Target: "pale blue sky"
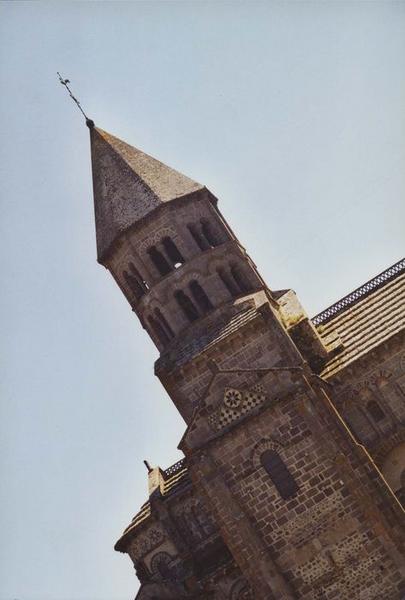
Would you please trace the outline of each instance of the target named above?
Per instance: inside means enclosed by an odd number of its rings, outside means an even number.
[[[0,600],[127,600],[135,596],[136,580],[128,558],[113,552],[113,544],[145,498],[147,487],[143,458],[166,467],[180,457],[175,447],[185,427],[153,373],[156,351],[107,272],[96,261],[88,132],[80,115],[56,79],[56,70],[71,79],[73,89],[96,124],[208,186],[220,200],[220,207],[272,289],[293,287],[312,315],[401,258],[404,253],[405,135],[405,2],[150,2],[3,2],[0,6],[0,71],[2,222],[2,296],[1,515]]]

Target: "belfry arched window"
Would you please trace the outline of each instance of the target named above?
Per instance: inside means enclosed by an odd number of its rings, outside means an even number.
[[[129,268],[130,272],[138,281],[145,292],[149,289],[148,285],[139,272],[132,261],[129,264]]]
[[[125,270],[123,273],[123,276],[126,282],[133,292],[137,300],[139,300],[141,296],[145,294],[149,290],[147,283],[143,279],[133,262],[130,262],[128,266],[129,268],[129,272]]]
[[[165,317],[162,313],[159,308],[155,308],[154,313],[155,318],[158,323],[160,323],[161,326],[169,338],[173,338],[174,336],[173,330],[172,330]]]
[[[184,263],[184,259],[182,255],[178,249],[176,245],[170,237],[165,237],[162,241],[165,251],[167,255],[176,268]]]
[[[287,467],[278,453],[274,450],[267,450],[261,454],[260,459],[261,464],[268,474],[280,495],[283,499],[287,499],[294,495],[298,490],[297,484]]]
[[[367,404],[366,406],[367,410],[375,422],[381,421],[385,418],[385,414],[376,400],[370,400]]]
[[[237,287],[235,282],[231,276],[225,269],[220,267],[217,270],[218,275],[225,286],[233,298],[239,295],[239,288]]]
[[[145,289],[136,276],[131,273],[127,273],[129,272],[124,270],[122,274],[124,278],[126,283],[134,295],[136,300],[139,300],[144,294],[146,290]]]
[[[156,320],[153,316],[149,316],[151,317],[148,317],[148,322],[153,332],[157,337],[158,338],[162,345],[166,345],[170,340],[169,336],[167,334],[160,323],[156,321]]]
[[[187,318],[190,322],[194,321],[199,318],[199,314],[195,306],[191,300],[183,291],[179,290],[179,291],[175,292],[175,298],[178,304],[183,311]]]
[[[217,238],[212,229],[212,227],[210,223],[206,220],[201,220],[201,230],[204,237],[207,241],[210,246],[213,247],[217,246],[220,243]]]
[[[148,253],[154,265],[158,271],[162,275],[167,275],[172,269],[172,268],[164,256],[155,246],[151,246],[148,250]]]
[[[210,246],[206,239],[204,238],[200,232],[198,227],[194,224],[190,224],[189,223],[188,228],[194,240],[199,248],[203,251],[209,248]]]
[[[241,269],[238,265],[232,265],[230,270],[231,274],[241,293],[243,293],[251,291],[252,287],[250,283],[246,278],[243,273]]]
[[[192,280],[189,286],[192,296],[195,301],[203,314],[204,314],[211,310],[213,306],[207,295],[197,280]]]

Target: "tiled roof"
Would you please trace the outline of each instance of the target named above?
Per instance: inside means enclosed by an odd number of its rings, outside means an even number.
[[[139,525],[146,519],[150,516],[151,512],[151,509],[149,500],[142,505],[140,510],[136,513],[131,522],[129,526],[124,530],[124,534],[125,534]]]
[[[402,259],[396,263],[340,300],[311,319],[315,326],[327,322],[332,319],[338,314],[345,311],[349,307],[379,288],[384,286],[385,284],[399,275],[405,272],[405,259]]]
[[[321,336],[325,339],[332,333],[338,334],[343,344],[343,349],[332,358],[321,373],[323,377],[329,378],[391,337],[405,327],[405,259],[400,261],[332,306],[316,316],[313,320]]]
[[[187,486],[190,482],[188,471],[184,458],[174,464],[164,471],[163,496],[166,497],[177,491],[182,487]]]
[[[202,352],[234,332],[238,330],[241,326],[246,324],[255,318],[258,314],[258,310],[255,306],[251,306],[231,317],[223,323],[215,323],[211,328],[207,328],[201,335],[195,338],[187,339],[180,338],[174,347],[172,347],[166,352],[162,354],[155,364],[156,373],[162,369],[170,370],[172,368],[181,366],[188,362]]]
[[[93,182],[98,258],[102,258],[118,235],[140,220],[163,203],[187,196],[205,188],[203,186],[103,130],[94,127],[90,128]]]

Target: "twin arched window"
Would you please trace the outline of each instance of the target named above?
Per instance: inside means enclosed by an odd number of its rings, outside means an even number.
[[[160,275],[164,276],[168,274],[172,269],[169,263],[165,257],[155,246],[151,246],[147,251],[150,257],[152,262],[158,271]]]
[[[275,450],[267,450],[261,454],[260,459],[261,464],[270,477],[278,492],[283,499],[287,499],[294,495],[298,490],[298,485],[280,456]]]
[[[175,244],[170,237],[165,237],[162,242],[165,250],[174,267],[176,268],[184,263],[184,259],[182,255]]]
[[[176,245],[170,237],[166,236],[162,241],[164,253],[154,245],[147,250],[151,260],[160,275],[164,276],[171,272],[175,268],[177,268],[184,263],[184,258]]]
[[[171,328],[166,319],[159,309],[155,307],[154,313],[148,317],[148,322],[152,329],[152,330],[159,340],[164,346],[168,344],[170,340],[175,336]]]
[[[123,271],[123,275],[124,279],[131,290],[134,294],[137,301],[148,291],[148,287],[146,283],[143,279],[133,263],[131,261],[128,266],[129,271],[125,270]]]
[[[211,247],[215,247],[219,245],[219,241],[217,237],[213,231],[212,226],[207,220],[201,220],[201,231],[205,239],[206,239],[208,243]]]
[[[181,290],[176,291],[174,295],[177,302],[180,307],[189,321],[192,322],[213,309],[213,305],[204,290],[196,279],[190,282],[189,287],[193,300],[183,291]]]
[[[192,322],[198,319],[199,315],[198,311],[188,295],[186,295],[182,290],[177,290],[174,295],[176,300],[178,304],[189,321]]]
[[[233,298],[235,297],[253,290],[253,287],[250,281],[246,278],[239,265],[235,264],[226,269],[222,267],[217,269],[217,273],[223,283]]]
[[[202,234],[201,229],[201,228],[194,224],[189,224],[188,228],[193,238],[200,250],[204,251],[205,250],[209,248],[210,246],[208,242]]]
[[[222,243],[222,241],[214,230],[210,222],[205,219],[201,219],[199,223],[193,224],[189,224],[188,228],[194,240],[199,248],[203,251],[213,247],[215,247]]]
[[[200,310],[204,314],[211,310],[214,307],[203,289],[197,280],[192,280],[189,286],[191,293]]]
[[[230,293],[233,298],[239,295],[240,291],[235,281],[231,275],[229,271],[222,267],[217,269],[217,273],[222,282]]]

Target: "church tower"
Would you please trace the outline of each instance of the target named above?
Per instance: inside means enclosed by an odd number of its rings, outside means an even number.
[[[325,333],[311,321],[292,290],[275,291],[268,288],[247,253],[218,209],[216,197],[205,187],[89,123],[90,127],[98,261],[109,270],[160,353],[154,369],[185,422],[187,428],[179,445],[186,459],[166,470],[149,467],[149,498],[115,546],[130,555],[142,584],[137,599],[190,598],[280,600],[304,599],[399,600],[405,593],[403,514],[402,507],[368,454],[344,422],[333,401],[333,387],[323,375],[324,369],[345,347],[335,330]]]

